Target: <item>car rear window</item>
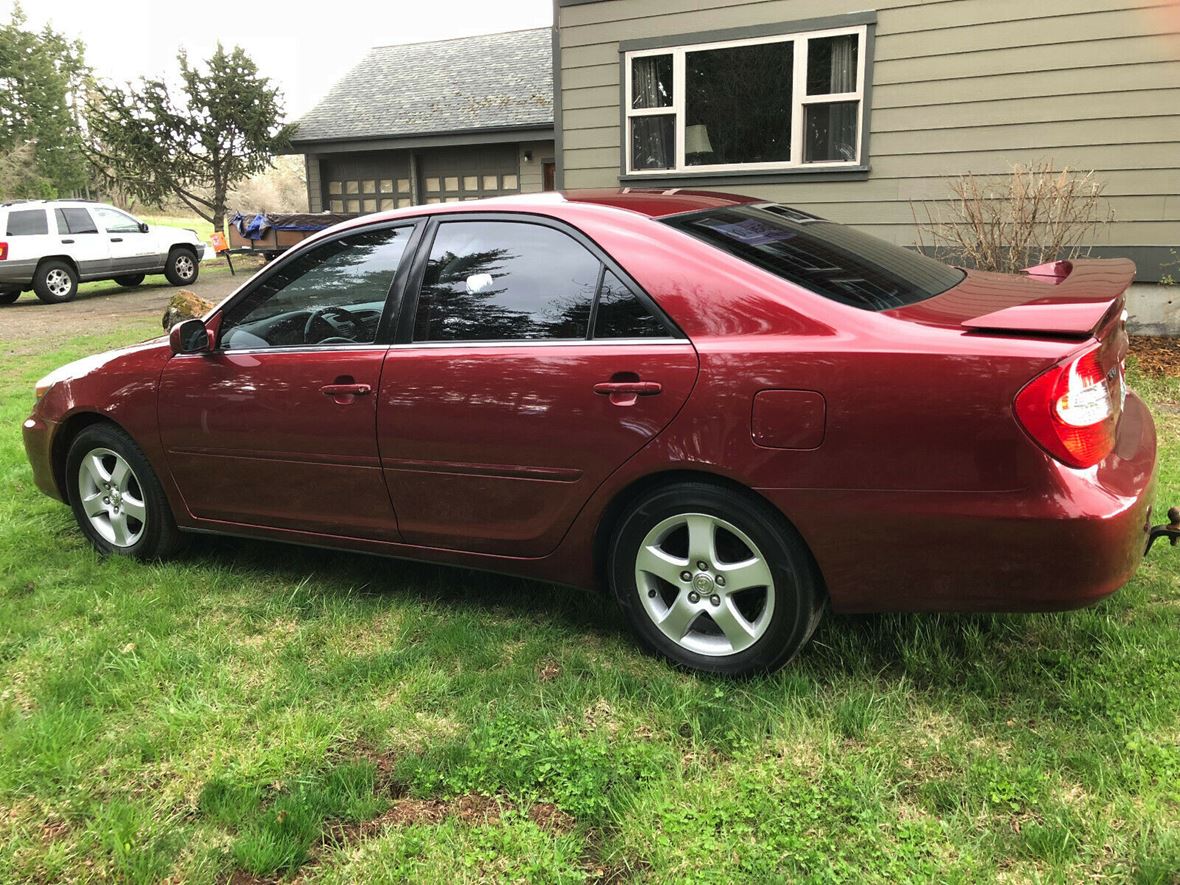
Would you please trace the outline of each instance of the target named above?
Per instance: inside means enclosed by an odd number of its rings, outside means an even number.
[[[8,215],[6,236],[36,235],[48,235],[47,215],[44,209],[36,210],[10,210]]]
[[[827,298],[862,309],[878,311],[902,307],[931,298],[959,284],[965,273],[917,252],[894,245],[849,227],[780,205],[764,204],[713,209],[665,218],[661,221],[758,267]]]
[[[83,234],[99,232],[88,211],[80,208],[60,208],[55,210],[59,233]]]

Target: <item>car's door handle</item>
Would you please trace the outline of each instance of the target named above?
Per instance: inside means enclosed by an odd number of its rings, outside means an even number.
[[[124,240],[120,237],[113,237],[109,239],[112,242],[121,242]]]
[[[60,241],[64,244],[74,244],[75,240],[71,238],[72,239],[63,239]]]
[[[661,393],[662,387],[659,382],[645,381],[628,381],[626,382],[603,382],[595,384],[593,389],[596,394],[605,395],[653,396]]]
[[[358,383],[344,383],[340,384],[330,384],[322,386],[320,390],[324,395],[337,397],[344,396],[360,396],[370,394],[372,389],[370,385]]]

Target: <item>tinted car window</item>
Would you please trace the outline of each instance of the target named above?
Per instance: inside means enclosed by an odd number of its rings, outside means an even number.
[[[414,334],[416,341],[574,339],[587,337],[590,310],[598,280],[600,263],[597,258],[570,236],[546,226],[521,222],[474,221],[441,223],[433,245],[418,302]]]
[[[964,276],[963,272],[909,249],[905,249],[848,227],[782,206],[766,205],[714,209],[668,218],[663,222],[808,290],[841,303],[869,310],[885,310],[905,306],[937,295],[960,283]]]
[[[263,280],[240,301],[230,307],[223,323],[222,348],[233,349],[312,345],[340,345],[374,342],[385,303],[412,229],[408,227],[360,232],[324,243],[291,260]]]
[[[60,208],[55,210],[56,221],[59,233],[83,234],[99,232],[88,211],[80,208]]]
[[[649,311],[640,300],[614,273],[607,271],[604,275],[597,309],[594,332],[594,338],[629,338],[668,337],[669,333],[662,322]]]
[[[8,216],[6,236],[35,235],[48,235],[48,226],[46,210],[41,209],[36,210],[11,210]]]

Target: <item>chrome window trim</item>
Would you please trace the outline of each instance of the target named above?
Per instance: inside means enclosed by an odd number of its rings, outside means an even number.
[[[549,347],[572,346],[580,347],[620,345],[624,346],[647,345],[690,345],[689,339],[684,338],[659,337],[661,338],[577,339],[550,339],[538,340],[534,339],[482,341],[476,340],[419,342],[399,343],[391,345],[389,349],[433,349],[462,348],[466,349],[524,347]]]
[[[661,338],[570,339],[474,341],[416,342],[391,344],[357,345],[284,346],[265,348],[219,349],[215,353],[221,355],[287,353],[356,352],[418,349],[469,349],[522,347],[599,346],[680,345],[691,346],[690,340],[683,338],[659,337]],[[177,357],[205,357],[213,354],[207,353],[176,354]]]

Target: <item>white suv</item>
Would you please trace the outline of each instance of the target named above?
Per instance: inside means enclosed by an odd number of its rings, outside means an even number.
[[[66,303],[76,297],[79,281],[110,279],[123,286],[139,286],[147,273],[164,273],[172,285],[187,285],[196,281],[205,247],[193,231],[168,227],[151,227],[117,208],[100,203],[72,200],[12,202],[0,206],[0,305],[16,302],[22,292],[32,289],[43,303]]]

